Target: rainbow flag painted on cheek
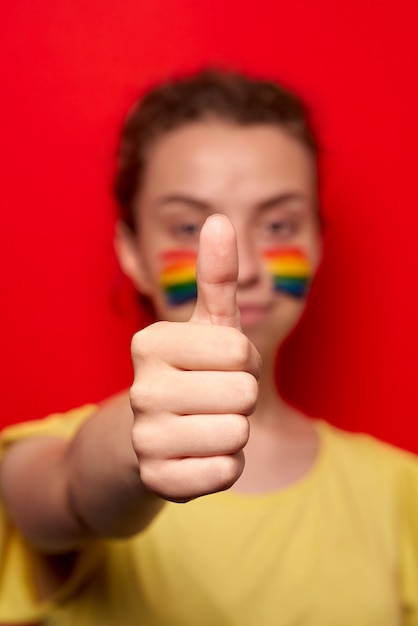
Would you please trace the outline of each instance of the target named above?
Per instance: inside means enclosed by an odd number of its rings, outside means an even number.
[[[161,262],[160,284],[165,292],[167,301],[171,306],[178,306],[196,299],[197,295],[196,274],[196,265],[197,255],[195,252],[186,250],[175,250],[163,253],[160,258]]]
[[[280,249],[268,250],[263,254],[267,267],[273,278],[275,291],[283,292],[295,297],[300,298],[304,297],[307,293],[312,275],[311,267],[309,262],[303,251],[297,248],[290,248],[286,249]]]

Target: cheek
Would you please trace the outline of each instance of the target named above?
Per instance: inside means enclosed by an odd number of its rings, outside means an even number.
[[[173,251],[166,251],[160,255],[159,274],[158,282],[162,290],[167,304],[173,307],[178,307],[195,300],[197,296],[196,273],[196,263],[197,257],[196,253],[186,250],[177,250]]]
[[[287,294],[298,299],[306,298],[313,275],[313,269],[306,255],[302,249],[295,248],[289,248],[271,249],[264,251],[263,258],[268,271],[271,274],[275,291]]]

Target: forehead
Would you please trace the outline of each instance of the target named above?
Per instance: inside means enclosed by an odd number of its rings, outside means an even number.
[[[173,192],[193,194],[204,200],[215,201],[228,194],[256,201],[260,194],[274,194],[292,190],[308,194],[315,193],[315,170],[314,157],[303,144],[277,125],[263,124],[244,126],[217,120],[211,120],[187,124],[164,134],[151,145],[147,153],[147,162],[140,196],[144,199],[150,199]]]

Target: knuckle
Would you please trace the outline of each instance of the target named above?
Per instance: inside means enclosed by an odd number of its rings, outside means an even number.
[[[154,462],[148,462],[146,463],[141,463],[139,469],[140,477],[143,484],[150,492],[158,494],[162,492],[162,481],[164,484],[164,479],[161,478],[161,470],[160,463]]]
[[[150,383],[144,379],[135,381],[130,389],[130,402],[134,414],[155,410],[157,400],[159,396],[158,390],[154,384]]]
[[[239,412],[245,415],[249,415],[254,412],[257,403],[258,395],[258,384],[256,378],[251,374],[244,372],[241,375],[241,382],[237,398],[239,398],[240,408]]]
[[[229,453],[235,453],[242,449],[248,441],[249,435],[249,423],[247,418],[242,415],[234,415],[228,425],[228,431],[223,435],[224,449]]]
[[[176,470],[172,463],[160,460],[148,463],[140,468],[140,473],[141,481],[148,491],[163,499],[174,502],[185,502],[201,493],[194,494],[189,485],[189,481],[185,480],[181,471]]]
[[[242,452],[240,452],[235,454],[225,455],[217,459],[216,468],[213,469],[217,479],[217,490],[225,490],[231,487],[236,481],[242,473],[244,466],[244,457]]]
[[[237,448],[239,450],[243,448],[247,443],[249,438],[250,432],[250,427],[248,419],[244,416],[240,416],[240,418],[237,424],[236,428]]]
[[[234,369],[239,370],[246,370],[249,364],[251,355],[251,344],[246,336],[238,330],[232,329],[235,331],[231,337],[230,345],[228,350]]]
[[[131,341],[131,354],[133,358],[140,358],[153,353],[158,350],[158,346],[162,343],[162,334],[165,333],[168,323],[164,321],[160,321],[152,324],[135,333]]]
[[[131,341],[131,354],[133,358],[141,356],[143,352],[147,342],[147,334],[149,333],[148,328],[144,328],[144,329],[134,334]]]
[[[157,451],[158,434],[153,423],[155,421],[151,418],[150,420],[143,419],[135,421],[131,436],[133,447],[138,459],[138,461],[143,462],[156,456]]]

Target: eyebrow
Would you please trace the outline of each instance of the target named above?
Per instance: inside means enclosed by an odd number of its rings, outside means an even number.
[[[171,194],[160,197],[157,202],[158,206],[163,206],[167,204],[178,203],[185,204],[198,209],[207,210],[211,210],[211,205],[207,202],[198,198],[184,194]]]
[[[185,194],[169,194],[159,198],[157,202],[158,206],[163,206],[167,204],[178,203],[185,204],[197,209],[209,211],[212,210],[212,205],[207,201]],[[292,201],[302,201],[306,200],[305,194],[295,191],[288,191],[290,192],[280,193],[260,202],[256,205],[258,209],[265,210],[284,205]]]
[[[275,207],[279,207],[288,203],[292,201],[306,201],[307,198],[305,194],[298,192],[294,191],[290,191],[285,193],[279,194],[263,201],[257,204],[258,209],[266,210]]]

